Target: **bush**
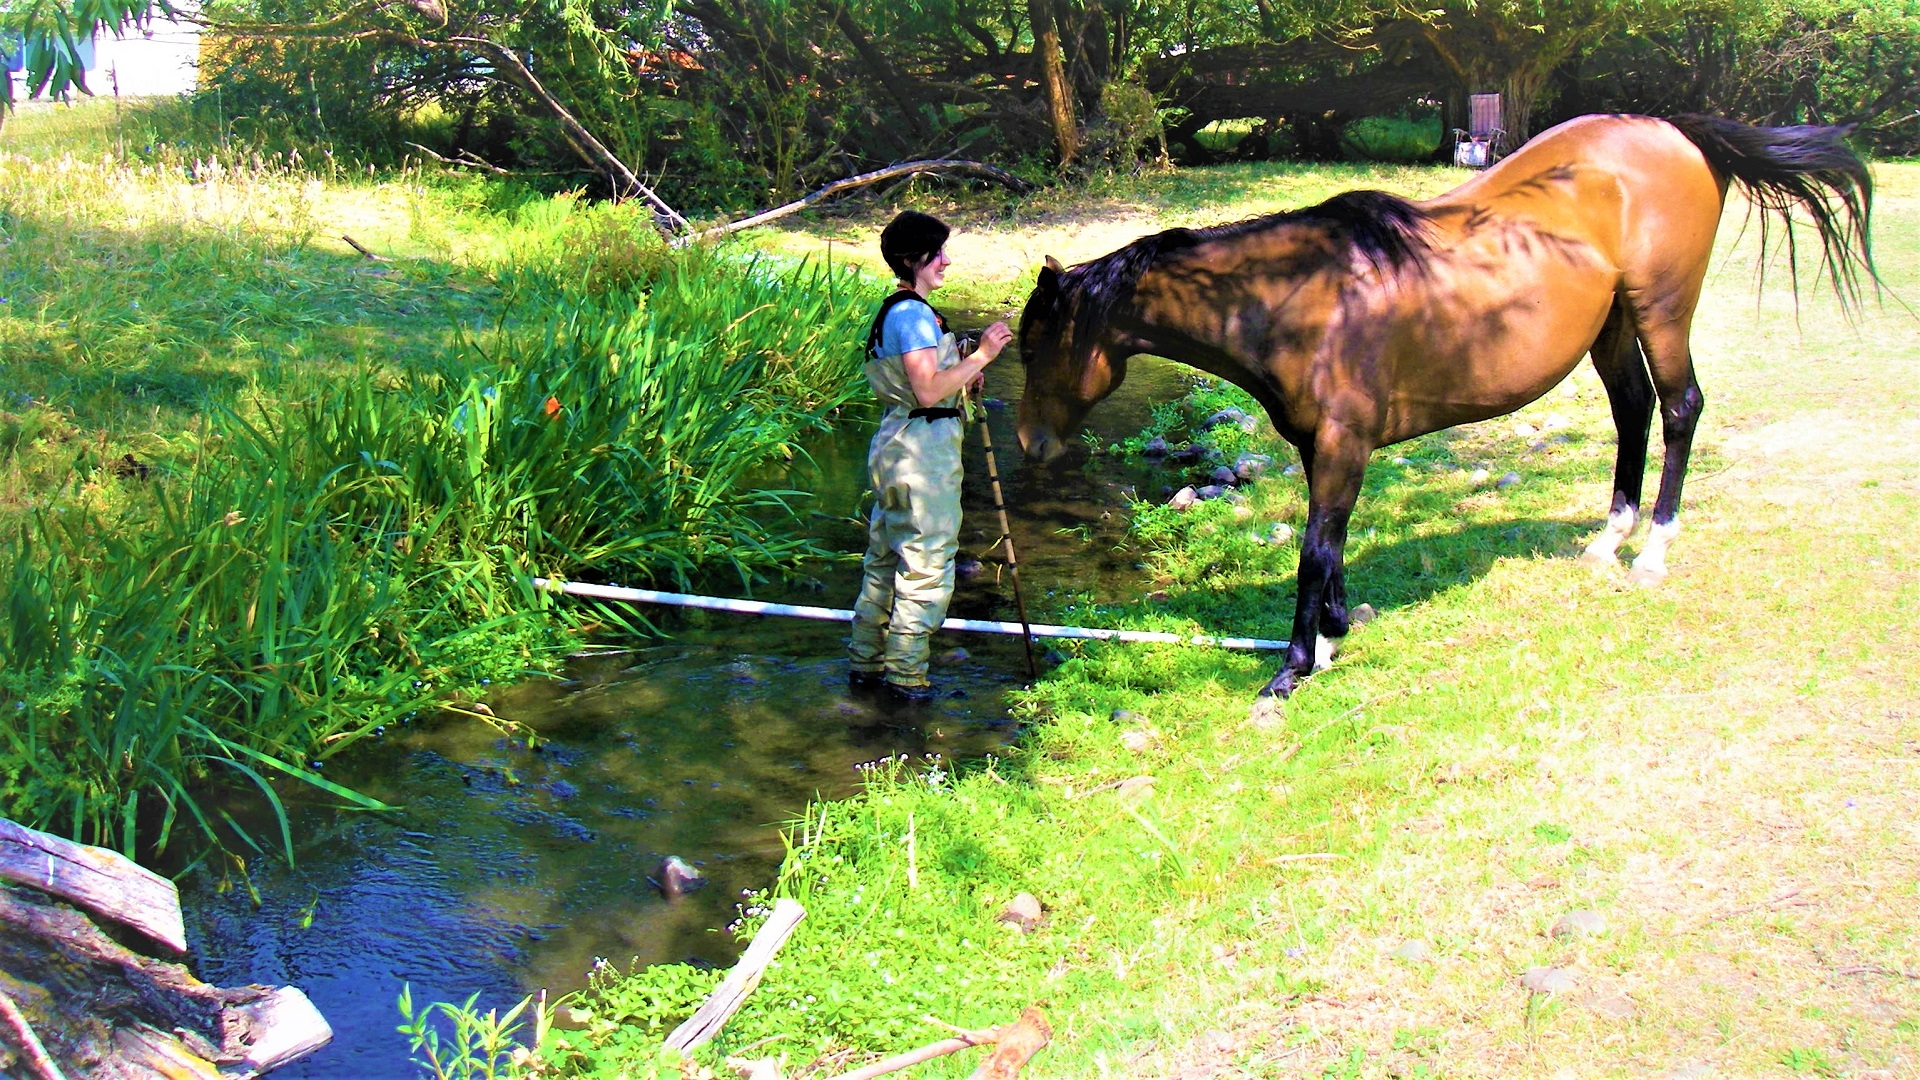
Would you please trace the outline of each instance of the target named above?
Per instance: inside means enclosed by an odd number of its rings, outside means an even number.
[[[1444,134],[1438,114],[1416,118],[1400,115],[1366,117],[1347,124],[1341,131],[1340,140],[1343,151],[1352,159],[1387,162],[1414,162],[1429,159],[1437,152]]]

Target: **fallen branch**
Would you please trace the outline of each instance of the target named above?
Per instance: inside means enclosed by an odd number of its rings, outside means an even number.
[[[994,1045],[996,1050],[973,1072],[971,1080],[1013,1080],[1021,1068],[1051,1040],[1051,1028],[1038,1008],[1031,1006],[1024,1010],[1016,1022],[984,1032],[955,1029],[956,1035],[905,1053],[892,1056],[832,1078],[832,1080],[869,1080],[910,1067],[919,1063],[975,1046]]]
[[[665,1041],[666,1046],[683,1051],[693,1049],[709,1041],[738,1009],[756,986],[766,968],[806,913],[802,905],[788,897],[776,901],[773,911],[735,967],[695,1013],[672,1032]]]
[[[958,174],[978,176],[1022,192],[1031,191],[1034,185],[1005,170],[979,162],[959,159],[930,159],[899,164],[835,181],[795,201],[734,222],[712,228],[674,240],[675,246],[711,239],[767,223],[796,212],[848,190],[899,177],[925,173]]]
[[[507,176],[513,174],[510,170],[491,164],[463,149],[459,158],[448,158],[416,142],[406,141],[405,145],[410,146],[442,164],[457,167],[474,168],[497,175]]]
[[[24,1015],[4,991],[0,991],[0,1019],[4,1019],[8,1030],[23,1056],[41,1080],[65,1080],[64,1074],[50,1058]]]
[[[342,234],[341,239],[356,251],[371,261],[392,261],[387,257],[379,255],[364,246],[349,235]]]

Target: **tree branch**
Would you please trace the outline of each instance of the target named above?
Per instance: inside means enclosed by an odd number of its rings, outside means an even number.
[[[795,201],[731,223],[711,228],[676,241],[676,246],[715,238],[767,223],[796,212],[847,190],[903,176],[924,173],[956,173],[978,176],[1020,191],[1031,191],[1033,185],[1015,175],[997,167],[974,161],[953,159],[939,159],[902,163],[835,181]]]

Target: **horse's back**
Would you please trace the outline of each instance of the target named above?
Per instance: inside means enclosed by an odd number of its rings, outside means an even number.
[[[1697,147],[1680,130],[1663,120],[1638,115],[1609,114],[1578,117],[1542,133],[1498,165],[1422,206],[1440,220],[1465,211],[1471,220],[1489,216],[1525,220],[1558,237],[1583,240],[1614,262],[1633,289],[1652,283],[1639,281],[1684,264],[1688,277],[1703,274],[1724,200],[1725,186]]]

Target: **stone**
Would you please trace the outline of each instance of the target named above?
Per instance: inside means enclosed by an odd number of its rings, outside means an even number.
[[[1011,899],[996,917],[997,921],[1008,923],[1024,933],[1032,931],[1040,926],[1044,919],[1044,911],[1038,900],[1031,893],[1021,892]]]
[[[1233,513],[1236,520],[1241,521],[1251,520],[1254,515],[1252,508],[1243,504],[1235,505]]]
[[[1486,483],[1490,476],[1489,470],[1482,468],[1476,468],[1469,474],[1469,482],[1477,486]]]
[[[1135,801],[1146,798],[1153,793],[1155,778],[1151,776],[1134,776],[1121,781],[1116,790],[1121,797],[1131,801]]]
[[[1268,534],[1269,542],[1278,545],[1286,544],[1292,540],[1294,531],[1289,524],[1282,522],[1274,522]]]
[[[1226,489],[1218,485],[1209,484],[1195,490],[1195,498],[1200,501],[1205,501],[1219,498],[1226,493]]]
[[[1400,466],[1404,467],[1412,464],[1411,460],[1403,456],[1397,456],[1391,459],[1391,463],[1396,466]]]
[[[1178,464],[1188,464],[1199,461],[1206,451],[1203,447],[1193,444],[1187,444],[1169,452],[1167,459]]]
[[[1569,912],[1560,917],[1553,925],[1550,931],[1551,936],[1555,938],[1586,937],[1604,935],[1608,928],[1604,917],[1600,912],[1588,909],[1582,909]]]
[[[654,877],[649,879],[666,899],[673,900],[707,885],[707,877],[676,855],[664,859]]]
[[[1561,993],[1573,988],[1576,981],[1571,971],[1564,968],[1549,966],[1530,968],[1520,979],[1521,984],[1533,993],[1548,994]]]
[[[1248,502],[1247,496],[1235,489],[1227,489],[1224,494],[1223,497],[1228,503],[1237,507],[1245,507]]]
[[[1290,464],[1283,468],[1282,475],[1288,477],[1292,477],[1301,474],[1301,466],[1298,463]]]
[[[1168,455],[1169,449],[1167,442],[1164,438],[1157,436],[1147,441],[1142,450],[1143,456],[1154,459],[1162,458]]]
[[[939,655],[938,659],[941,664],[957,664],[965,662],[970,659],[970,654],[966,649],[957,647],[946,651]]]
[[[1430,945],[1423,939],[1414,938],[1406,941],[1392,953],[1394,958],[1405,962],[1416,963],[1423,963],[1430,962],[1432,958],[1432,951]]]
[[[1542,430],[1551,432],[1560,430],[1570,427],[1572,422],[1562,414],[1556,413],[1551,413],[1544,420],[1541,426]]]
[[[1249,418],[1244,412],[1236,408],[1230,407],[1220,410],[1210,415],[1201,423],[1200,428],[1204,431],[1223,424],[1240,425]]]
[[[1270,455],[1251,452],[1244,452],[1237,457],[1233,466],[1233,471],[1239,479],[1249,481],[1257,478],[1265,472],[1273,463]]]
[[[1226,466],[1219,466],[1212,470],[1208,477],[1212,484],[1224,488],[1234,486],[1239,478],[1234,470]]]
[[[1169,500],[1167,505],[1178,511],[1183,511],[1191,508],[1200,498],[1198,493],[1192,485],[1181,487]]]
[[[548,789],[555,798],[561,800],[571,800],[579,795],[579,790],[577,786],[567,781],[557,779],[550,782]]]
[[[1377,617],[1377,612],[1369,603],[1363,603],[1349,610],[1349,621],[1351,625],[1363,625],[1372,621]]]
[[[1519,437],[1529,438],[1539,433],[1539,429],[1533,424],[1524,421],[1520,421],[1513,424],[1513,434]]]
[[[969,579],[979,576],[985,569],[984,563],[978,557],[962,554],[955,560],[955,574],[962,579]]]
[[[1504,489],[1521,483],[1522,479],[1521,475],[1516,472],[1511,472],[1504,473],[1495,483],[1496,488]]]
[[[1131,753],[1142,753],[1152,748],[1157,742],[1154,736],[1146,731],[1138,730],[1127,730],[1120,735],[1121,745]]]
[[[1576,1004],[1588,1011],[1612,1019],[1623,1020],[1632,1017],[1637,1010],[1633,1002],[1624,996],[1613,994],[1589,993],[1576,998]]]

